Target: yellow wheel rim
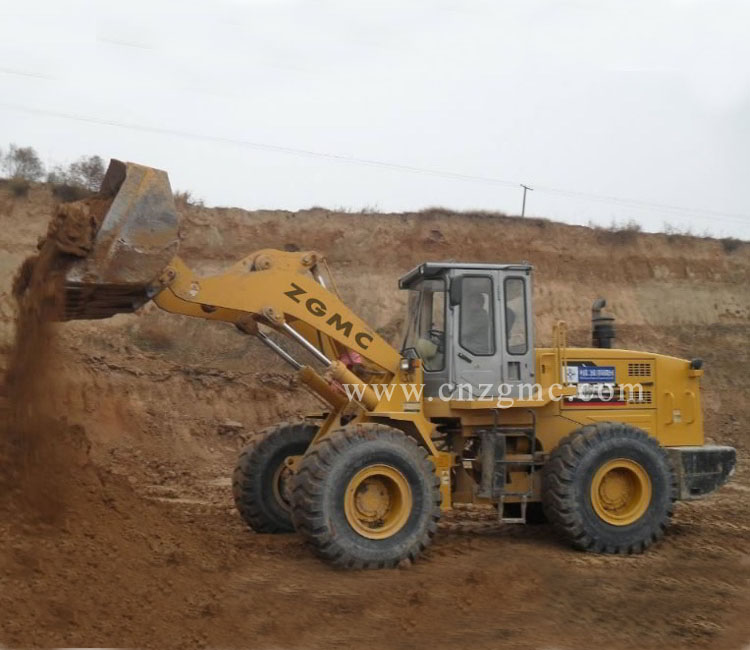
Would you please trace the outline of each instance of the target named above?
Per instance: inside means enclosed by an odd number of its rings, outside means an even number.
[[[348,484],[345,495],[345,514],[348,522],[357,533],[369,539],[383,539],[394,535],[402,529],[409,517],[412,507],[412,495],[408,482],[402,473],[389,465],[379,464],[367,467],[357,472]]]
[[[591,483],[591,501],[595,512],[606,523],[616,526],[625,526],[637,521],[648,509],[652,496],[652,485],[649,475],[640,464],[632,460],[620,458],[608,461],[597,470]]]
[[[272,489],[274,497],[279,505],[287,512],[291,512],[291,504],[290,504],[287,492],[287,482],[291,474],[291,470],[287,466],[286,461],[279,464],[272,478]]]

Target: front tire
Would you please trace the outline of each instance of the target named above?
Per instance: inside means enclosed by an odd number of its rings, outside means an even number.
[[[573,546],[582,550],[604,553],[640,553],[663,536],[672,514],[677,488],[675,475],[666,452],[653,437],[630,425],[613,422],[603,422],[586,426],[565,437],[551,454],[543,472],[543,499],[545,514],[554,526]]]
[[[291,507],[288,496],[291,492],[287,483],[292,473],[283,465],[289,456],[304,454],[318,430],[317,426],[305,423],[285,423],[265,431],[259,440],[248,445],[241,453],[233,475],[233,494],[236,507],[244,521],[255,531],[261,533],[285,533],[294,531],[291,515]]]
[[[425,450],[400,431],[384,425],[365,423],[337,430],[317,442],[304,457],[295,478],[293,494],[293,517],[296,529],[311,544],[318,555],[336,566],[350,568],[392,568],[405,559],[414,560],[430,543],[437,530],[441,498],[435,469]]]

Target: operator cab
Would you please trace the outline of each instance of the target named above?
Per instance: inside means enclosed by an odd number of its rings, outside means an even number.
[[[415,268],[399,280],[399,288],[409,290],[408,307],[402,351],[403,356],[422,359],[426,396],[459,399],[475,399],[497,396],[500,383],[510,385],[503,396],[517,396],[521,384],[534,383],[534,355],[531,301],[531,266],[527,264],[487,264],[426,262]]]

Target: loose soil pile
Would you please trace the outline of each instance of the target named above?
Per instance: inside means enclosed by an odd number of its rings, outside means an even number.
[[[401,323],[403,298],[396,289],[396,277],[423,260],[533,261],[536,271],[537,339],[546,344],[555,317],[567,318],[574,343],[586,343],[591,299],[604,294],[619,320],[619,345],[706,359],[703,396],[709,437],[739,447],[740,467],[733,483],[708,501],[678,505],[674,524],[663,542],[643,556],[623,558],[578,554],[560,543],[546,526],[499,526],[488,511],[469,509],[446,515],[435,544],[420,562],[404,570],[358,573],[334,571],[314,559],[296,536],[263,536],[248,531],[232,509],[229,477],[238,449],[260,429],[317,407],[277,360],[251,340],[219,324],[165,315],[150,304],[138,313],[102,321],[47,326],[37,315],[57,303],[59,284],[37,292],[34,279],[43,259],[28,267],[16,290],[48,298],[17,311],[11,289],[13,275],[45,229],[53,204],[47,189],[38,187],[24,200],[0,192],[0,363],[8,378],[0,406],[0,645],[24,647],[83,646],[175,647],[539,647],[740,648],[750,640],[747,612],[750,608],[750,475],[747,470],[750,388],[744,381],[750,335],[750,246],[727,253],[717,241],[643,234],[622,241],[606,233],[545,222],[439,212],[402,215],[347,215],[319,210],[295,213],[186,208],[182,254],[199,272],[212,272],[261,247],[327,251],[341,291],[356,311],[394,341]],[[80,240],[73,232],[70,254],[91,229]]]

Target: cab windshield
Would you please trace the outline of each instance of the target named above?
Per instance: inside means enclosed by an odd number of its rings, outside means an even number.
[[[445,317],[446,305],[445,282],[442,278],[435,280],[423,280],[409,291],[407,315],[402,355],[416,354],[423,362],[423,366],[426,371],[436,371],[444,369],[445,357]]]

